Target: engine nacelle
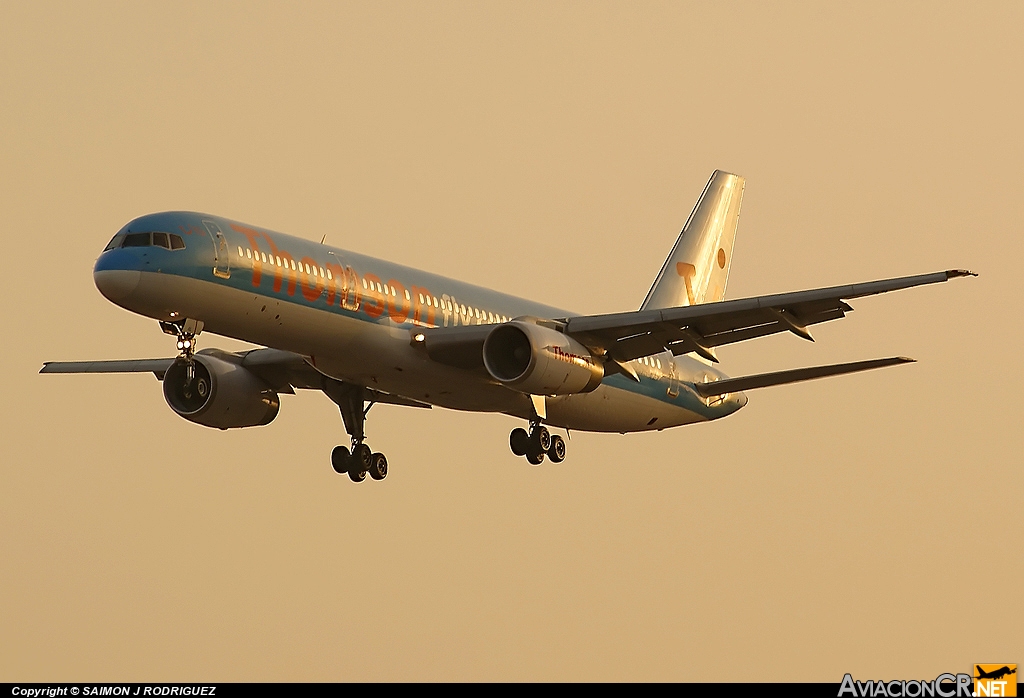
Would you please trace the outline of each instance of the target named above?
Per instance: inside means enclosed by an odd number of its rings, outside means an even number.
[[[222,429],[256,426],[269,424],[279,413],[279,396],[263,380],[239,364],[207,354],[198,354],[193,357],[194,375],[189,382],[187,362],[179,358],[167,370],[163,379],[164,398],[173,411],[187,420],[206,426]]]
[[[537,395],[560,395],[589,392],[597,388],[604,376],[603,366],[596,362],[588,349],[564,333],[535,324],[519,321],[498,325],[487,337],[483,347],[483,359],[486,369],[495,379],[520,392]]]

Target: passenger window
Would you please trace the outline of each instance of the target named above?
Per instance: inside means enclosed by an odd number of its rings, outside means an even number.
[[[115,235],[104,249],[103,252],[114,249],[121,247],[125,237],[124,233]]]
[[[326,276],[325,275],[324,269],[321,267],[319,268],[320,276],[322,277]]]
[[[327,272],[327,277],[329,280],[333,280],[332,274],[330,269],[328,269]]]
[[[251,249],[247,248],[246,249],[246,257],[249,259],[253,258],[252,257]]]
[[[126,247],[136,247],[151,246],[151,233],[140,233],[128,234],[125,238],[123,246]]]
[[[239,247],[238,245],[238,255],[240,259],[243,255],[243,250],[240,245]]]
[[[180,235],[174,234],[170,234],[170,244],[172,250],[185,249],[185,244],[183,240]]]

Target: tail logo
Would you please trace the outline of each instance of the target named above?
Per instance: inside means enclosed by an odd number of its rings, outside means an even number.
[[[678,275],[683,278],[688,300],[691,306],[695,304],[695,297],[693,289],[693,279],[696,274],[696,269],[694,265],[688,263],[678,262],[676,265],[676,270]]]

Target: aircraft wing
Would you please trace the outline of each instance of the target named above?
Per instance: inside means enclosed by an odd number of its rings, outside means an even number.
[[[166,371],[174,362],[174,358],[164,359],[145,359],[123,360],[56,362],[45,362],[39,373],[60,373],[64,374],[79,373],[140,373],[153,372],[159,380],[162,380]]]
[[[598,354],[605,354],[614,362],[625,362],[669,349],[675,355],[693,352],[717,362],[712,351],[714,347],[786,331],[813,341],[807,326],[843,317],[852,310],[845,300],[927,284],[943,282],[956,277],[977,275],[965,270],[950,270],[935,273],[796,292],[679,307],[600,315],[571,317],[565,320],[564,331]]]
[[[705,383],[695,383],[692,388],[703,397],[711,397],[732,392],[739,392],[758,388],[767,387],[862,371],[913,362],[915,360],[905,357],[886,358],[805,368],[713,381]]]
[[[205,350],[216,357],[238,363],[259,377],[278,393],[293,394],[295,389],[310,389],[327,391],[341,382],[322,374],[301,355],[281,350],[265,348],[236,353]],[[60,362],[45,362],[39,373],[143,373],[152,372],[161,382],[167,370],[174,362],[175,358]],[[365,401],[415,407],[430,408],[431,405],[400,396],[363,387]]]

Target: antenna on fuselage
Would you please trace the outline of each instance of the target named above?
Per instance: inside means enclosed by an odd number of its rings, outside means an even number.
[[[325,242],[326,238],[326,234],[324,234],[323,238],[322,236],[321,244],[322,246]]]

